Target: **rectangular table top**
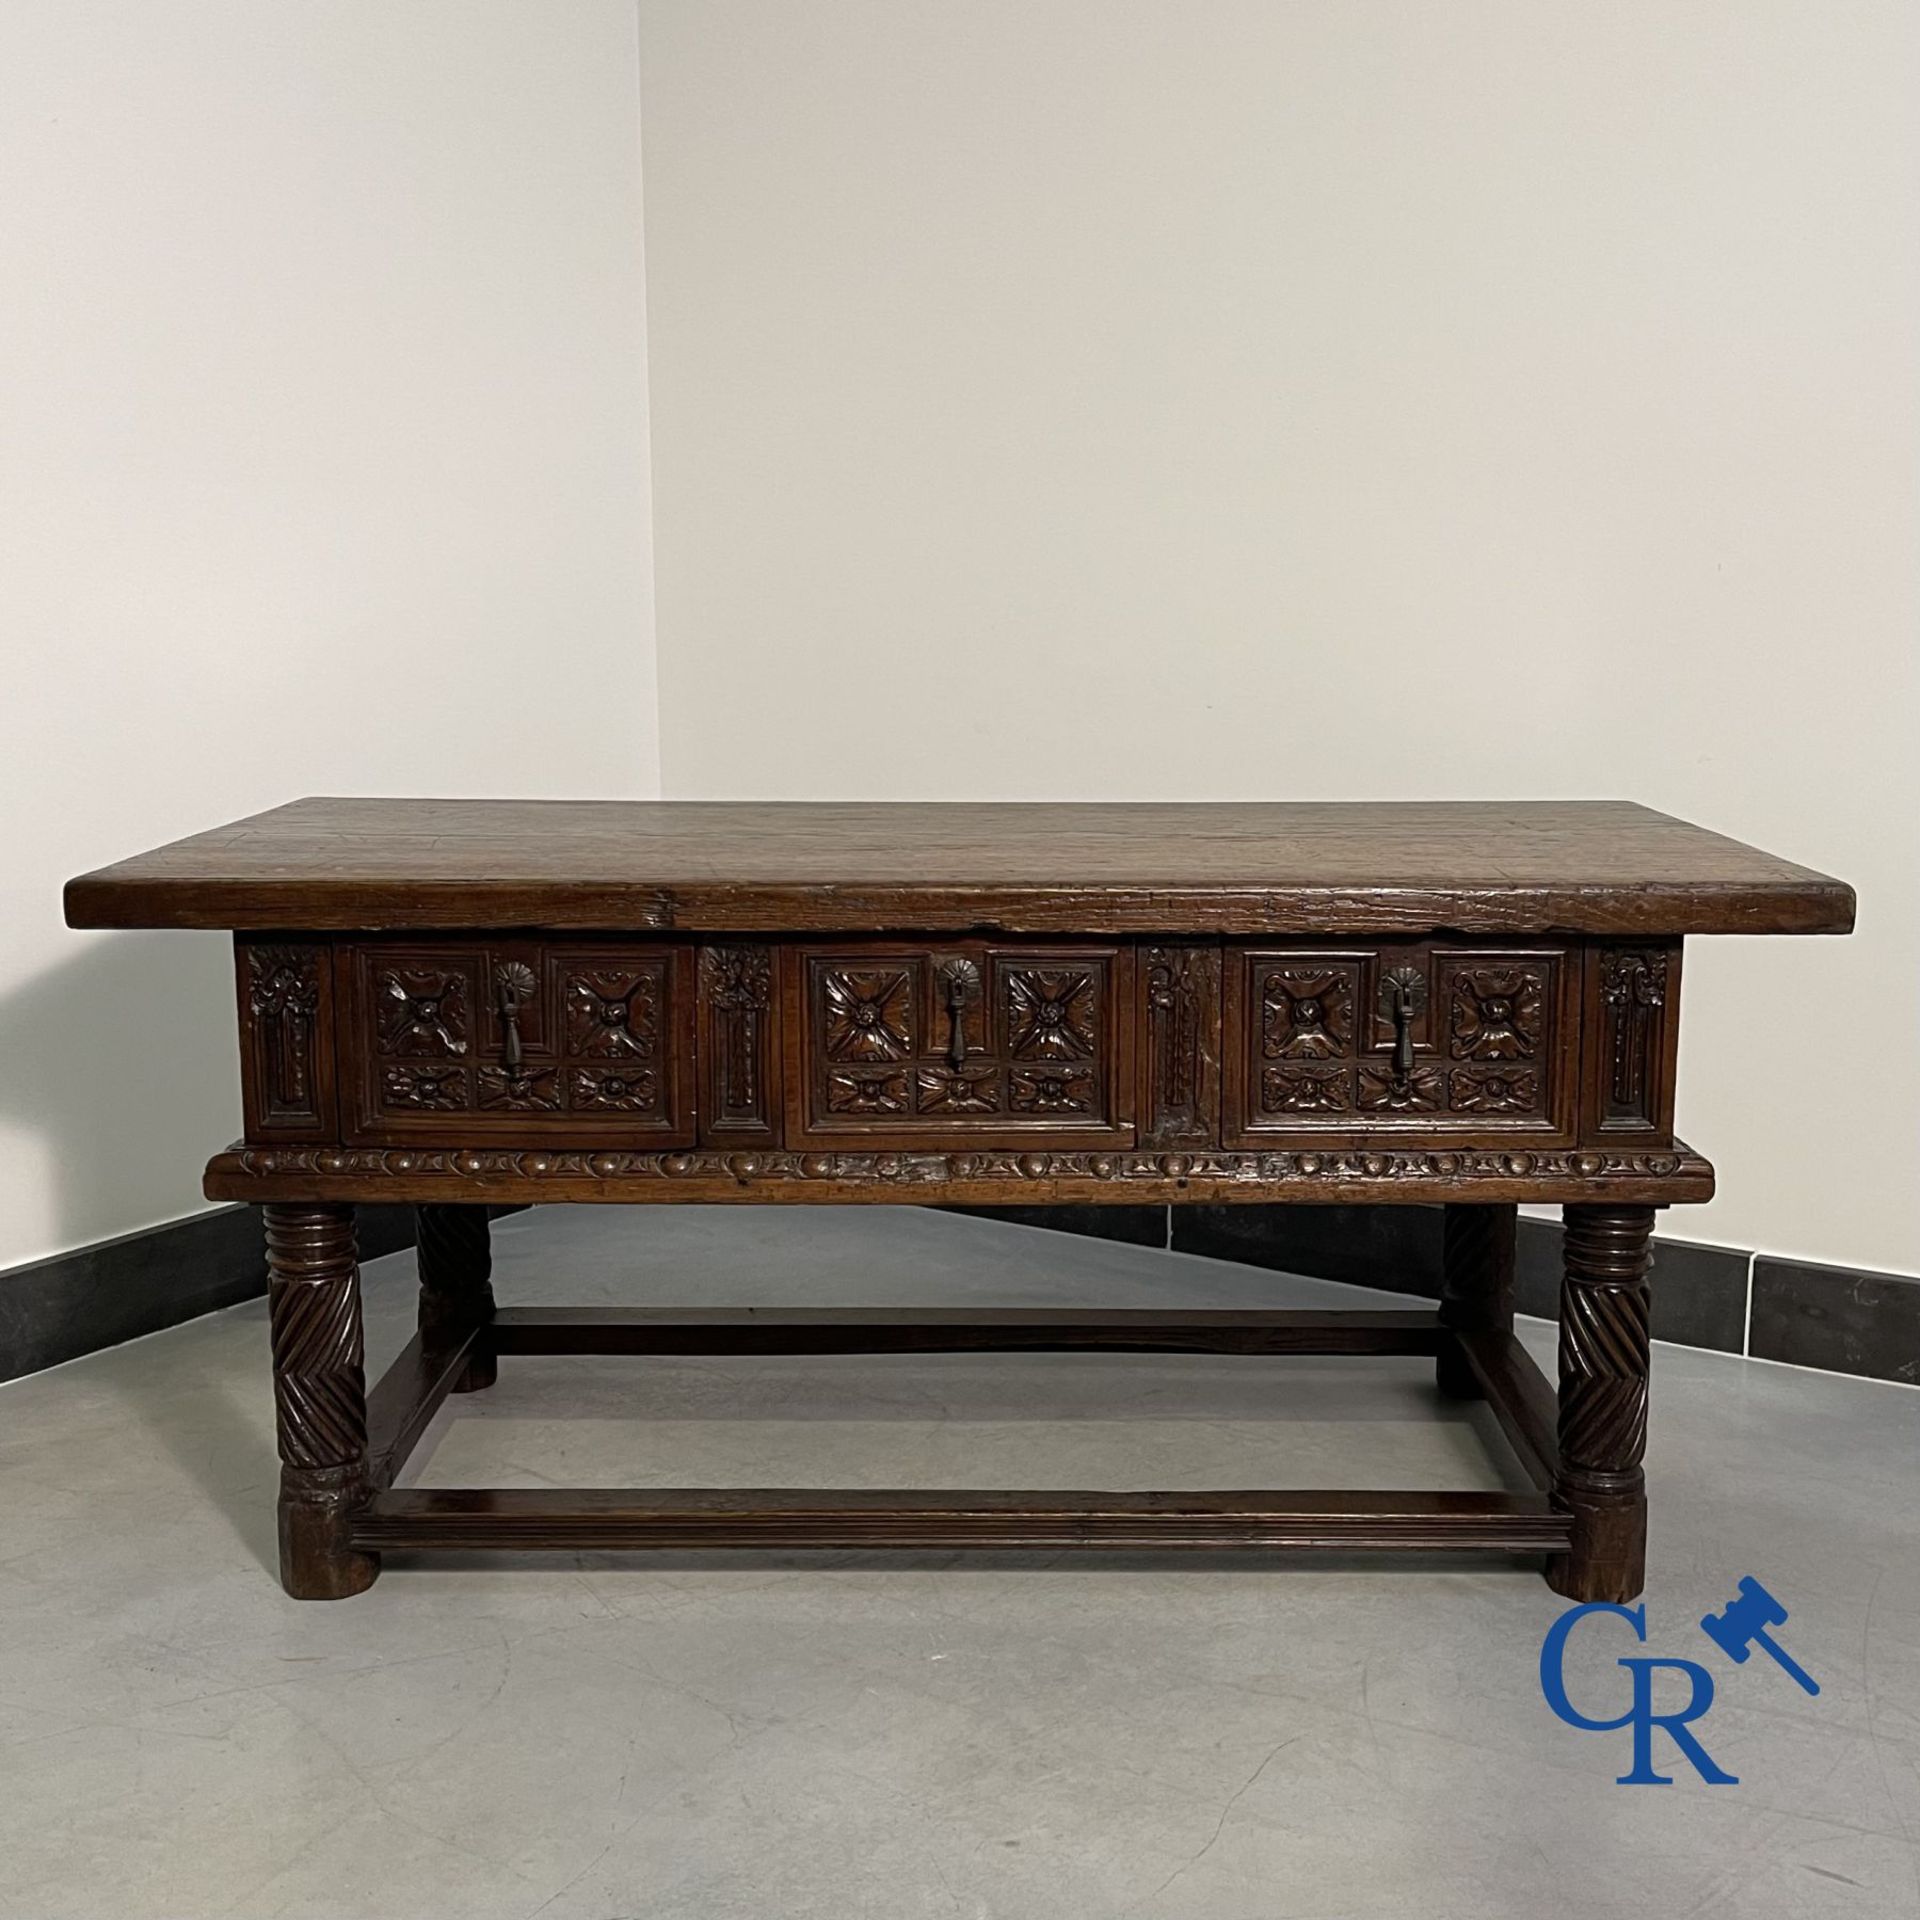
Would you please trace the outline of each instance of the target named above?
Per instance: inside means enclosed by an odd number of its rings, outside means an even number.
[[[65,910],[72,926],[314,930],[495,928],[664,929],[723,932],[1000,929],[1014,932],[1352,934],[1435,930],[1649,935],[1848,932],[1854,896],[1845,883],[1631,802],[889,803],[683,802],[305,798],[71,880]]]

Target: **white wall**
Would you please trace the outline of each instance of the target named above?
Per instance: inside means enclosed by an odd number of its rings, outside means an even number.
[[[1862,930],[1852,941],[1694,943],[1681,1122],[1722,1168],[1722,1198],[1669,1217],[1663,1231],[1840,1262],[1920,1270],[1912,1087],[1919,1085],[1914,508],[1916,300],[1910,142],[1915,10],[1904,0],[1616,0],[1608,6],[1382,0],[969,0],[642,0],[642,54],[664,770],[673,795],[1091,797],[1631,795],[1840,874],[1861,890]]]
[[[0,1266],[193,1210],[204,1158],[238,1129],[228,946],[221,935],[78,935],[61,930],[59,888],[69,874],[304,792],[646,794],[658,792],[651,632],[635,22],[631,0],[301,0],[45,0],[0,12],[0,703]]]

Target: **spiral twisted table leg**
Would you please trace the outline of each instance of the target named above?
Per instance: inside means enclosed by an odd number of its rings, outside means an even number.
[[[1512,1330],[1517,1208],[1511,1205],[1449,1204],[1444,1211],[1443,1276],[1439,1310],[1442,1321],[1456,1332]],[[1450,1399],[1480,1398],[1479,1384],[1457,1349],[1443,1347],[1435,1364],[1439,1391]]]
[[[491,1320],[496,1307],[491,1287],[490,1217],[486,1207],[475,1205],[423,1205],[415,1207],[417,1261],[420,1285],[418,1325],[425,1344],[465,1332],[470,1326]],[[452,1390],[459,1394],[491,1387],[497,1379],[497,1357],[490,1352],[473,1354]]]
[[[279,1531],[282,1582],[288,1594],[301,1599],[337,1599],[365,1590],[380,1571],[378,1557],[350,1549],[347,1533],[351,1512],[368,1494],[364,1347],[352,1208],[340,1205],[264,1207],[278,1448],[282,1462]]]
[[[1576,1600],[1623,1602],[1637,1597],[1644,1585],[1646,1509],[1643,1468],[1648,1406],[1650,1240],[1654,1209],[1634,1206],[1570,1205],[1564,1209],[1565,1241],[1559,1348],[1559,1472],[1554,1494],[1574,1517],[1574,1535],[1570,1551],[1551,1560],[1546,1577],[1554,1590]]]

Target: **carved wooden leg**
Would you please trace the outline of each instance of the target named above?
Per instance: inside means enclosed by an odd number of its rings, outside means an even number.
[[[490,1216],[483,1205],[423,1205],[415,1208],[420,1289],[418,1326],[425,1344],[491,1320],[496,1307],[491,1288]],[[497,1357],[489,1352],[473,1354],[452,1390],[459,1394],[491,1387],[497,1379]]]
[[[346,1538],[350,1515],[368,1493],[364,1347],[352,1208],[340,1205],[267,1205],[265,1212],[278,1442],[282,1464],[279,1531],[282,1583],[298,1599],[337,1599],[370,1587],[379,1570],[378,1556],[352,1550]]]
[[[1575,1600],[1625,1602],[1637,1597],[1644,1585],[1646,1506],[1642,1465],[1648,1408],[1649,1296],[1647,1285],[1653,1208],[1573,1204],[1564,1209],[1565,1245],[1559,1344],[1559,1471],[1554,1495],[1574,1516],[1571,1550],[1550,1560],[1546,1577],[1553,1590]]]
[[[1444,1324],[1458,1332],[1512,1330],[1517,1208],[1513,1205],[1453,1205],[1444,1209],[1443,1280],[1439,1311]],[[1453,1399],[1480,1398],[1479,1384],[1458,1351],[1444,1346],[1437,1359],[1437,1382],[1441,1393]]]

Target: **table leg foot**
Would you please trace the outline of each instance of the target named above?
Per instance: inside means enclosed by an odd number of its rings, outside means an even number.
[[[1546,1578],[1553,1591],[1580,1601],[1628,1602],[1644,1589],[1646,1502],[1642,1464],[1646,1437],[1650,1343],[1648,1276],[1653,1208],[1578,1204],[1564,1209],[1566,1226],[1559,1351],[1559,1468],[1553,1494],[1574,1520],[1570,1550],[1550,1560]]]
[[[477,1205],[422,1205],[415,1208],[417,1258],[420,1286],[418,1325],[425,1342],[492,1320],[496,1305],[491,1287],[490,1215],[485,1207]],[[498,1378],[497,1355],[490,1350],[474,1352],[451,1391],[468,1394],[493,1386]]]
[[[363,1503],[368,1493],[364,1473],[351,1469],[297,1470],[283,1467],[279,1509],[280,1572],[283,1588],[293,1599],[328,1600],[349,1597],[370,1588],[380,1571],[380,1556],[352,1549],[348,1532],[353,1511]]]
[[[362,1317],[351,1206],[268,1205],[265,1211],[278,1449],[282,1462],[279,1521],[282,1584],[295,1599],[333,1599],[363,1591],[378,1576],[379,1557],[352,1549],[348,1532],[352,1514],[366,1499],[369,1485]]]
[[[1513,1282],[1518,1209],[1511,1205],[1449,1204],[1444,1211],[1443,1276],[1439,1315],[1454,1332],[1511,1331],[1513,1322]],[[1458,1347],[1449,1342],[1442,1345],[1436,1361],[1436,1382],[1441,1395],[1462,1401],[1483,1397],[1479,1383]]]

